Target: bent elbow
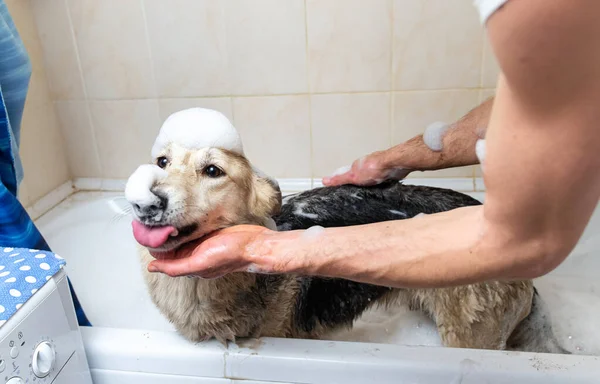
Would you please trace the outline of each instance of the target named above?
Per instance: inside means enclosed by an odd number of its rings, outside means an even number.
[[[533,239],[529,239],[520,246],[521,250],[514,255],[520,259],[515,263],[519,268],[521,272],[519,277],[529,279],[533,279],[541,277],[551,272],[564,262],[575,246],[578,239],[574,239],[570,236],[552,233],[553,234],[542,234]]]

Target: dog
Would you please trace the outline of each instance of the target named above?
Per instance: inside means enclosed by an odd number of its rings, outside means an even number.
[[[308,229],[315,226],[338,227],[412,218],[421,214],[429,214],[480,204],[477,200],[452,190],[405,185],[400,182],[387,182],[372,187],[344,186],[317,188],[283,198],[277,182],[255,168],[244,154],[241,139],[228,119],[217,111],[193,108],[174,113],[164,122],[152,150],[153,163],[140,166],[128,181],[125,195],[132,207],[134,234],[138,241],[143,274],[154,304],[186,339],[197,342],[215,338],[223,343],[241,338],[273,337],[318,339],[336,330],[350,328],[359,316],[375,306],[405,305],[430,317],[436,325],[443,345],[447,347],[556,353],[568,353],[557,341],[543,303],[531,281],[495,281],[448,288],[426,289],[398,289],[333,278],[236,272],[214,279],[175,277],[146,271],[153,258],[149,251],[169,251],[224,228],[240,224],[255,224],[283,231]]]

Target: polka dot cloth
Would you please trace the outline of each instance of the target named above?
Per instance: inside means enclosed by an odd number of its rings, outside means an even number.
[[[62,268],[65,262],[60,256],[50,252],[16,248],[0,247],[0,327],[38,290],[55,274]]]

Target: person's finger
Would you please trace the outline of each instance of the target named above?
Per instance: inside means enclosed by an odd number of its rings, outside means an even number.
[[[197,258],[193,257],[187,257],[183,258],[175,259],[155,260],[148,264],[148,272],[159,272],[172,277],[177,277],[196,273],[203,270],[201,263],[198,263]]]
[[[336,186],[344,184],[346,184],[351,180],[350,175],[352,171],[351,171],[346,172],[346,173],[330,177],[327,177],[323,178],[323,184],[326,186]]]

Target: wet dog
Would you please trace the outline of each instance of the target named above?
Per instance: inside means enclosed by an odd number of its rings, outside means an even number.
[[[147,264],[153,260],[149,250],[164,251],[172,250],[220,229],[240,224],[253,224],[276,228],[281,231],[307,229],[314,226],[338,227],[412,218],[422,213],[428,214],[481,204],[469,196],[449,190],[390,182],[371,187],[343,186],[312,189],[283,199],[277,183],[256,169],[244,155],[241,140],[227,118],[215,111],[195,108],[175,113],[166,120],[152,149],[153,163],[141,166],[128,180],[126,196],[133,208],[135,237],[141,245],[140,252],[145,280],[154,303],[184,337],[195,342],[215,338],[223,342],[250,337],[319,338],[333,331],[349,327],[362,313],[376,306],[403,305],[424,313],[435,322],[443,345],[451,347],[567,353],[557,342],[542,303],[531,281],[495,281],[442,289],[395,289],[340,279],[240,272],[209,280],[147,273]]]

